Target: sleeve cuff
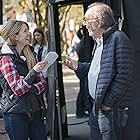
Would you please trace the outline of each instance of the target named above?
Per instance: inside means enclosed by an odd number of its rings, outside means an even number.
[[[27,75],[24,80],[26,81],[24,82],[26,82],[30,85],[35,81],[37,74],[37,72],[33,69],[31,69]]]

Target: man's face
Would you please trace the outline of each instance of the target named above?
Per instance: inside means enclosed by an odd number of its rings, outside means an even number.
[[[84,18],[83,19],[83,23],[86,27],[89,33],[89,35],[93,37],[93,38],[97,38],[98,36],[99,29],[98,24],[98,20],[94,15],[93,9],[92,11],[89,9],[88,9],[85,14]]]

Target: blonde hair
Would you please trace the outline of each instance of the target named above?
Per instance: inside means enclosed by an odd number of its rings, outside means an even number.
[[[22,25],[25,24],[26,24],[28,28],[29,28],[28,24],[25,22],[16,20],[12,20],[10,21],[9,21],[3,25],[2,26],[0,29],[0,34],[5,40],[8,44],[9,45],[13,45],[11,46],[16,47],[17,44],[16,43],[15,37],[18,33],[20,30]],[[27,63],[29,70],[36,64],[36,59],[34,55],[29,46],[26,46],[25,48],[24,46],[23,53],[26,58]]]

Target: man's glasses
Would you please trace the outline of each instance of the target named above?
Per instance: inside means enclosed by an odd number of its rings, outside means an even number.
[[[84,17],[83,20],[83,24],[85,24],[89,21],[94,20],[92,18],[88,18]]]
[[[84,17],[83,20],[83,25],[87,24],[89,22],[95,20],[93,19],[97,20],[97,18],[92,18],[94,17],[90,18]]]

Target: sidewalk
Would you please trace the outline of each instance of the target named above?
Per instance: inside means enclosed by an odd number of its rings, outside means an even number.
[[[83,118],[77,119],[76,116],[75,111],[76,113],[76,100],[79,90],[79,80],[73,71],[69,69],[65,66],[63,66],[63,77],[65,93],[66,103],[67,111],[68,127],[68,133],[69,137],[65,139],[68,140],[88,140],[89,134],[88,118]]]

